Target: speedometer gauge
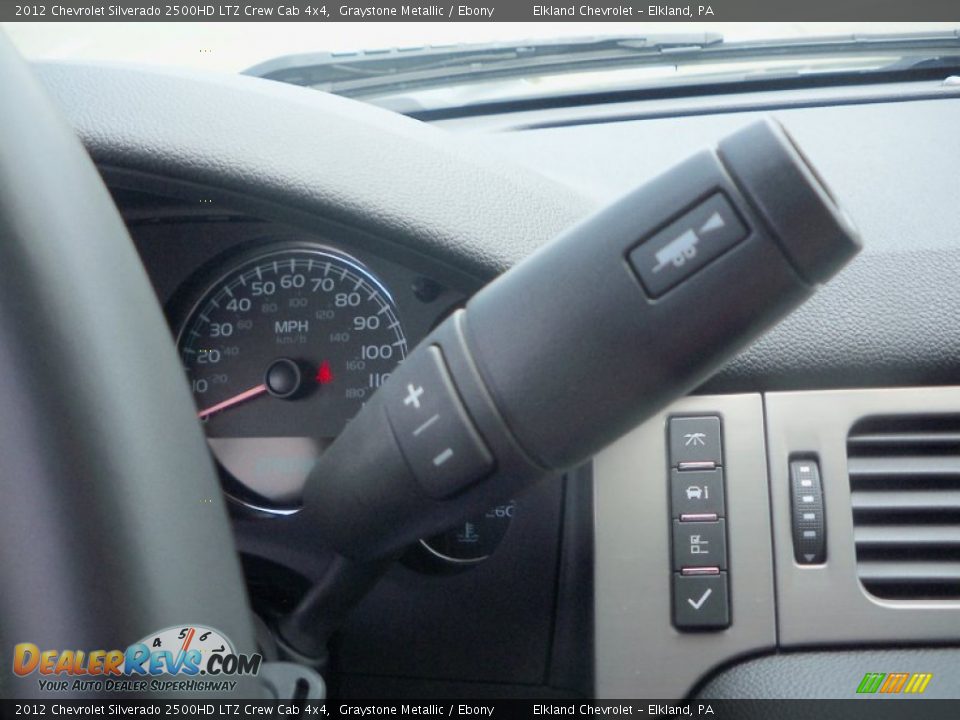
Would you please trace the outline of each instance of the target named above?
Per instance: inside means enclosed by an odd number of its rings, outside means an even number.
[[[179,331],[178,348],[212,452],[235,486],[233,495],[249,505],[268,510],[287,511],[296,507],[306,478],[318,456],[406,354],[407,341],[390,293],[359,261],[323,246],[288,244],[260,250],[241,259],[203,293]]]

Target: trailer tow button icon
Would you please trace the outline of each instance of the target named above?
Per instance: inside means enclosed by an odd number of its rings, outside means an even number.
[[[697,257],[697,246],[700,241],[700,236],[724,228],[726,224],[719,212],[714,212],[704,224],[700,227],[698,233],[691,230],[686,231],[655,254],[657,264],[653,269],[654,274],[660,272],[668,263],[672,263],[675,267],[682,267],[687,261]]]
[[[700,228],[699,233],[704,234],[724,227],[726,224],[719,212],[714,212],[707,221]]]
[[[746,237],[748,232],[738,213],[723,194],[718,192],[708,198],[650,237],[630,252],[630,261],[645,288],[652,297],[657,297],[689,277]]]
[[[699,238],[693,230],[687,230],[681,235],[655,254],[657,264],[652,268],[652,273],[658,273],[671,262],[675,267],[682,267],[687,261],[695,258],[697,254],[697,246],[699,242]]]

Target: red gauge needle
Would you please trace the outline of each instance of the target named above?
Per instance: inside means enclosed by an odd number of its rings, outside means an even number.
[[[181,648],[181,653],[186,652],[189,648],[189,646],[195,634],[196,630],[195,628],[191,627],[188,632],[186,638],[185,638]]]
[[[263,394],[268,391],[266,384],[262,383],[230,398],[198,412],[198,418],[203,419],[213,414]]]

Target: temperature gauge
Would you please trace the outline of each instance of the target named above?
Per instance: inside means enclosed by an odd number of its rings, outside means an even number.
[[[444,532],[420,541],[421,545],[433,556],[447,563],[458,565],[476,564],[488,558],[495,550],[503,538],[516,511],[516,503],[512,500],[507,503],[490,509],[483,515],[470,518]]]

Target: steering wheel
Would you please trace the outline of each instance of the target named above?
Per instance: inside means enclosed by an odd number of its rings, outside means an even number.
[[[220,631],[240,653],[254,652],[251,615],[223,500],[164,317],[128,233],[89,156],[6,38],[0,35],[0,94],[4,98],[0,139],[0,558],[0,651],[8,668],[14,644],[28,642],[45,649],[119,649],[170,626],[203,625]],[[6,669],[0,677],[0,697],[37,697],[37,673],[19,678]],[[236,693],[259,694],[241,682]],[[56,695],[60,699],[80,694],[68,692]]]

